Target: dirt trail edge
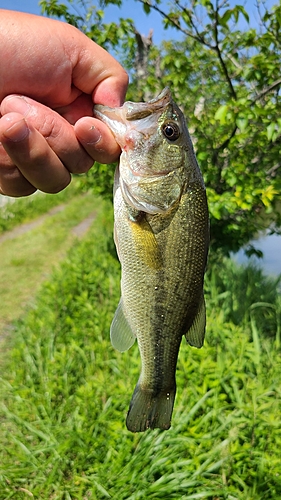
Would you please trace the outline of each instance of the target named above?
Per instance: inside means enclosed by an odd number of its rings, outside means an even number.
[[[38,228],[37,235],[42,234],[42,238],[49,237],[44,234],[46,231],[46,224],[51,216],[57,218],[61,219],[60,213],[64,213],[64,210],[69,210],[69,203],[56,206],[43,215],[30,222],[21,225],[0,235],[0,253],[3,243],[6,248],[3,247],[2,256],[3,273],[0,292],[2,307],[0,311],[0,349],[4,347],[3,340],[7,338],[12,331],[12,322],[18,318],[24,311],[24,306],[35,296],[39,284],[42,283],[55,264],[64,258],[66,252],[72,245],[76,238],[82,239],[95,219],[98,211],[94,204],[87,209],[88,213],[84,212],[82,221],[81,219],[78,224],[66,228],[63,221],[52,226],[52,231],[57,234],[63,233],[66,238],[54,247],[47,248],[50,253],[44,256],[45,246],[47,246],[47,239],[45,245],[43,238],[39,245],[32,247],[30,251],[25,249],[25,242],[33,238],[34,230]],[[5,241],[10,241],[8,250]],[[10,273],[17,272],[16,278]],[[11,259],[7,256],[7,252],[11,254]],[[11,271],[8,269],[11,264]],[[24,242],[21,238],[25,238]],[[44,263],[40,262],[44,259]]]
[[[41,225],[48,217],[56,214],[62,211],[63,211],[66,206],[64,203],[53,208],[45,214],[37,218],[33,221],[21,224],[22,225],[18,226],[11,230],[3,233],[0,237],[0,244],[5,241],[11,239],[13,239]]]

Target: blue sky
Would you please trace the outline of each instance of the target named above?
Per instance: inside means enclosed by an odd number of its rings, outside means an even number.
[[[150,28],[154,28],[154,34],[153,38],[155,43],[159,43],[167,35],[167,31],[162,26],[160,16],[155,12],[151,12],[149,17],[144,13],[142,5],[140,3],[130,0],[123,0],[123,5],[121,9],[119,7],[112,5],[106,8],[107,17],[105,18],[106,22],[117,20],[120,15],[125,18],[130,18],[134,19],[137,29],[143,34],[148,34]],[[0,0],[0,8],[15,10],[36,14],[40,14],[39,0]],[[61,3],[68,5],[67,0],[62,0]],[[172,31],[175,37],[175,30]]]
[[[123,4],[121,9],[116,6],[112,5],[106,8],[106,22],[109,22],[118,19],[119,16],[132,18],[135,22],[136,28],[143,34],[147,34],[152,27],[154,31],[153,39],[155,43],[159,43],[163,38],[172,38],[176,36],[176,31],[172,29],[167,32],[162,25],[160,15],[153,10],[148,17],[144,12],[141,3],[130,0],[123,0]],[[40,14],[39,0],[0,0],[0,8],[15,10],[36,14]],[[230,6],[239,3],[244,5],[250,17],[251,24],[255,25],[257,21],[256,6],[257,0],[229,0]],[[278,2],[278,0],[266,0],[266,5],[269,7]],[[68,5],[67,0],[60,0],[67,5]]]

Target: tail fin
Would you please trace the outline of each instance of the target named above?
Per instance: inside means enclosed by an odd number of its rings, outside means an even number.
[[[128,430],[134,432],[143,432],[149,428],[153,429],[158,428],[166,430],[170,428],[171,420],[176,390],[176,386],[168,392],[162,392],[156,393],[150,390],[145,390],[138,383],[131,400],[126,422]]]

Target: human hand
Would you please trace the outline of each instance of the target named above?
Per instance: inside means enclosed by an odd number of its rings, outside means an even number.
[[[0,48],[0,54],[7,54],[1,58],[0,79],[0,114],[0,192],[13,196],[29,195],[37,189],[47,192],[56,192],[64,188],[70,181],[70,173],[81,173],[87,171],[92,165],[94,160],[106,163],[116,160],[120,152],[119,147],[108,128],[100,121],[93,117],[93,104],[99,103],[111,106],[120,106],[123,102],[127,86],[127,75],[121,66],[105,51],[75,28],[67,24],[41,17],[9,11],[1,11],[0,25],[3,42]]]

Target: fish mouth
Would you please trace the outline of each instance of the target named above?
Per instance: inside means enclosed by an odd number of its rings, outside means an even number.
[[[129,101],[124,104],[124,108],[126,105],[126,120],[130,121],[141,120],[149,116],[158,112],[162,112],[165,107],[171,102],[172,98],[170,90],[167,86],[160,94],[153,99],[147,102],[143,103],[144,102],[138,103],[133,103]]]
[[[95,105],[93,111],[94,116],[107,125],[112,132],[117,142],[123,150],[128,146],[128,141],[133,143],[137,140],[137,135],[147,139],[155,131],[155,124],[165,108],[170,104],[172,98],[171,93],[167,86],[158,96],[150,101],[146,102],[135,103],[130,101],[125,102],[123,106],[114,108],[101,105]]]
[[[116,108],[112,108],[101,105],[94,105],[94,116],[106,124],[113,134],[117,142],[123,150],[125,145],[124,138],[127,131],[127,127],[125,121],[126,120],[123,115],[123,107]]]

